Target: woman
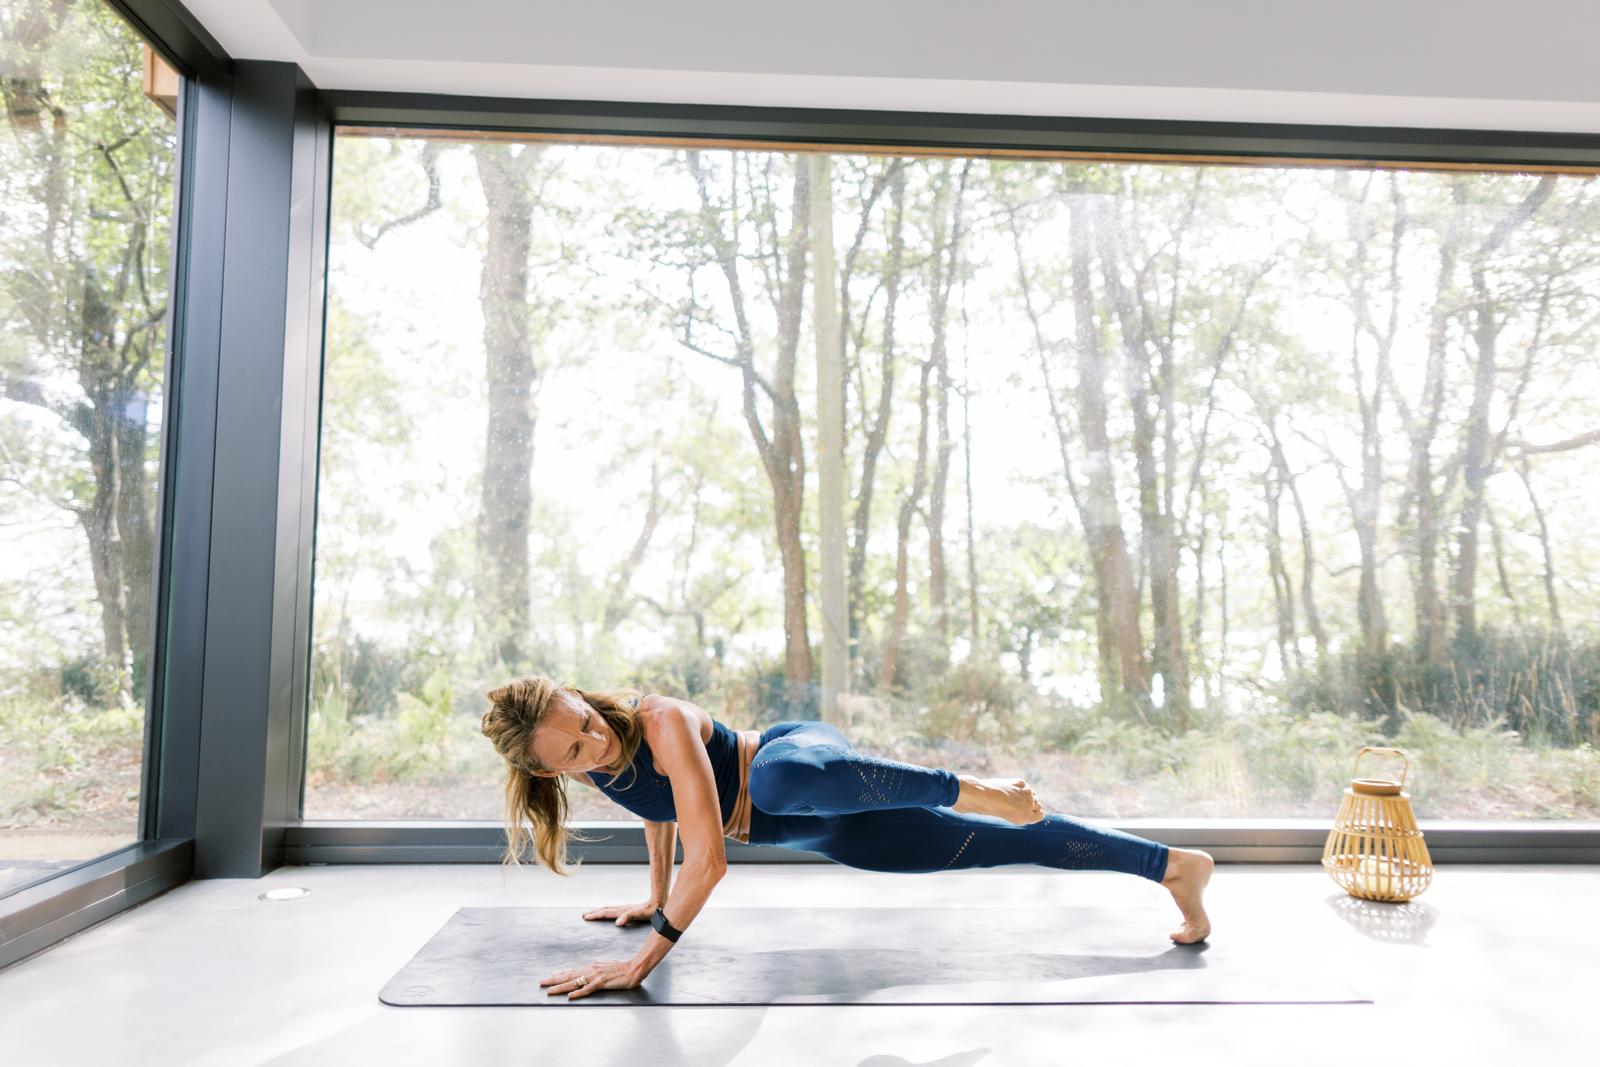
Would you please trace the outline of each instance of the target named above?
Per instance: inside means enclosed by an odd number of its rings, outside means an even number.
[[[481,728],[510,767],[506,787],[507,863],[515,864],[527,840],[523,819],[530,821],[535,852],[543,864],[564,875],[567,806],[563,777],[593,785],[644,821],[651,866],[651,899],[638,904],[609,906],[586,913],[584,919],[649,920],[656,930],[632,960],[602,960],[548,977],[539,983],[575,999],[601,988],[636,988],[690,925],[727,869],[722,838],[817,852],[845,865],[876,871],[921,872],[1027,863],[1056,868],[1114,870],[1146,877],[1169,888],[1184,918],[1171,940],[1185,945],[1206,939],[1211,925],[1200,901],[1214,864],[1206,852],[1180,849],[1046,812],[1022,779],[986,779],[863,755],[834,726],[816,721],[788,721],[757,731],[733,731],[692,702],[632,691],[588,692],[535,676],[492,690]],[[676,833],[682,832],[685,858],[675,883],[671,878]]]

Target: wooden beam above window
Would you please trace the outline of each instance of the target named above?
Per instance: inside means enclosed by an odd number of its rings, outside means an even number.
[[[180,74],[146,43],[142,47],[142,89],[145,96],[159,107],[171,118],[176,119],[178,93],[181,80]]]

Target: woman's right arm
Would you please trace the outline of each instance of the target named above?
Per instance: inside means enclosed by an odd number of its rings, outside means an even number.
[[[677,827],[675,822],[656,822],[644,820],[644,832],[649,852],[651,885],[650,902],[654,908],[664,906],[668,898],[675,860]]]

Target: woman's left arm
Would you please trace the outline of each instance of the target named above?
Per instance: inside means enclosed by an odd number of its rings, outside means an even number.
[[[657,721],[657,732],[651,739],[651,751],[658,768],[670,778],[684,858],[662,911],[670,924],[677,929],[686,931],[728,869],[723,840],[723,823],[713,767],[701,736],[699,718],[681,702],[659,697],[666,705]],[[642,980],[670,950],[674,943],[653,929],[635,960]]]
[[[723,824],[713,768],[700,734],[700,719],[688,705],[669,698],[657,697],[664,705],[648,738],[655,766],[670,779],[684,859],[662,911],[673,928],[686,931],[728,869],[723,842]],[[549,993],[569,992],[572,1000],[601,988],[632,988],[641,983],[673,946],[673,942],[652,928],[643,946],[631,961],[594,961],[589,970],[602,978],[579,987],[569,976],[586,972],[573,971],[552,977],[560,982]]]

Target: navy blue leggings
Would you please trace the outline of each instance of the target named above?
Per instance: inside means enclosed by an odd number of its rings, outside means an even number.
[[[767,728],[749,770],[749,792],[753,808],[750,843],[813,851],[850,867],[887,872],[922,872],[1022,864],[1068,869],[1120,871],[1160,882],[1166,873],[1168,847],[1157,842],[1053,813],[1040,822],[1020,826],[997,817],[951,811],[960,790],[956,773],[860,754],[837,728],[821,721],[790,721]]]

